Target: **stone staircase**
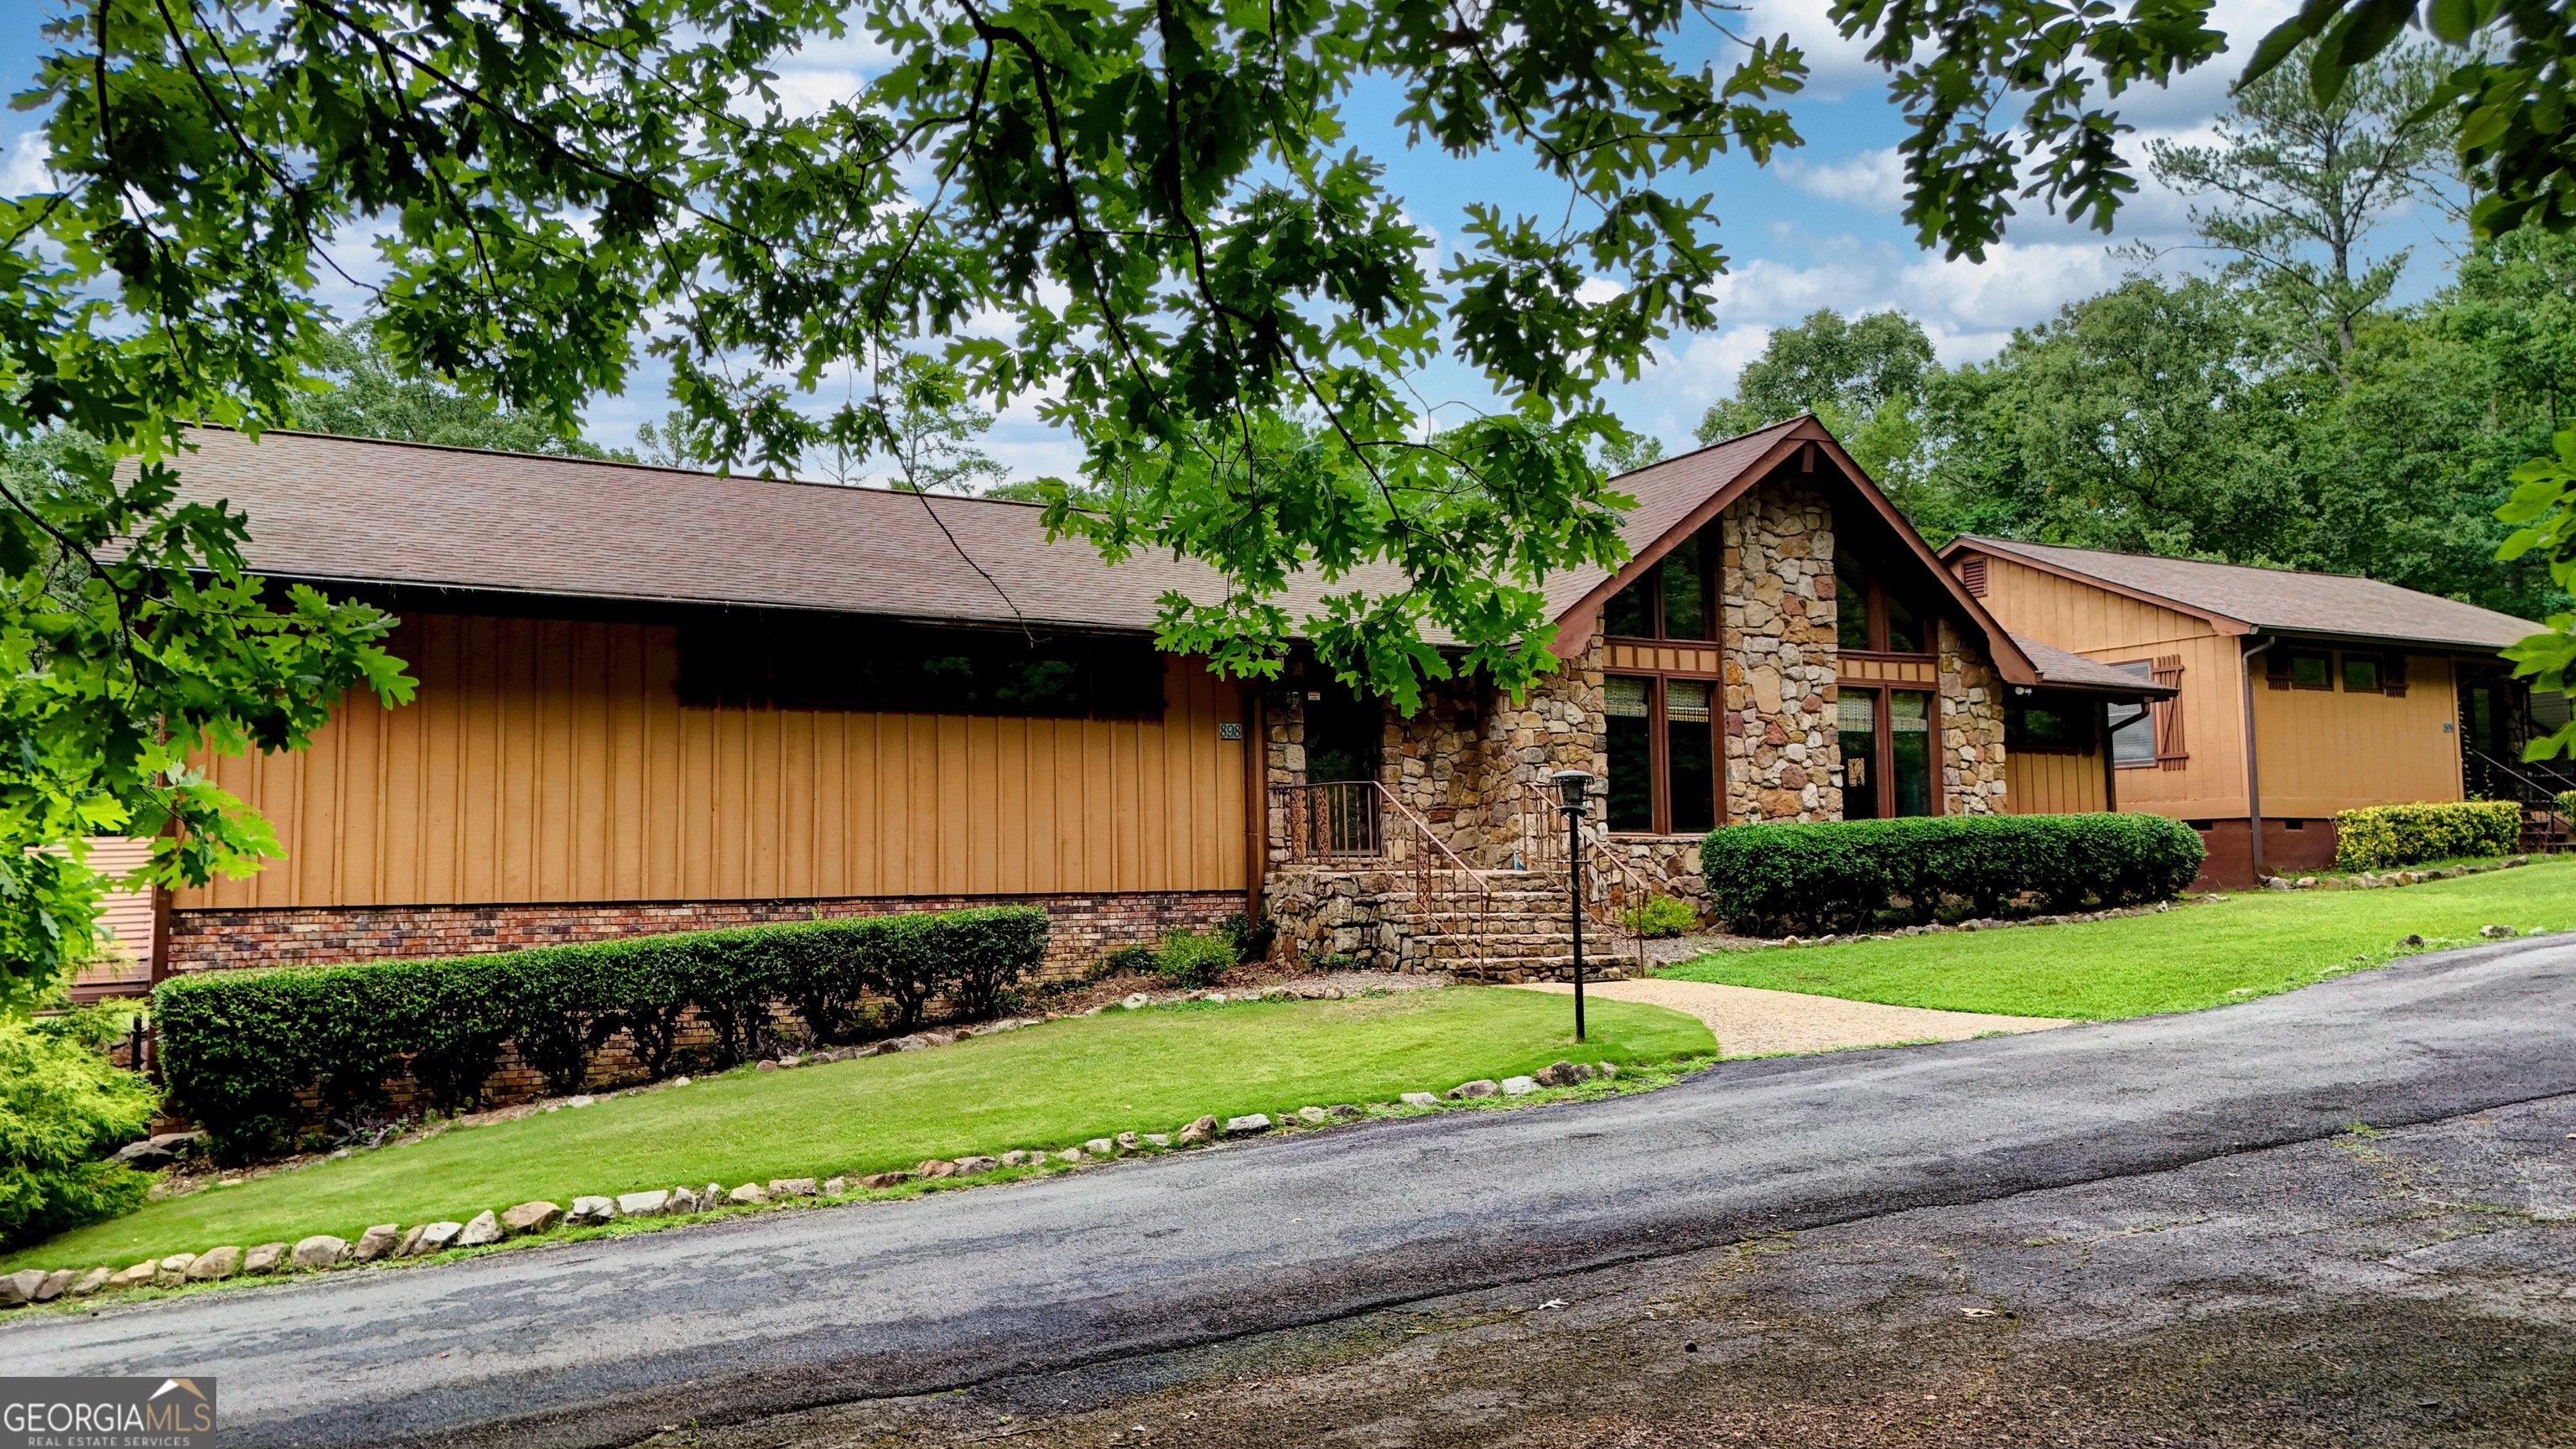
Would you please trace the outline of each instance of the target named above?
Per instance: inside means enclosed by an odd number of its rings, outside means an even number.
[[[1472,872],[1437,872],[1429,898],[1421,900],[1402,877],[1381,899],[1377,918],[1382,948],[1391,950],[1393,968],[1408,971],[1447,971],[1464,978],[1510,983],[1572,979],[1574,957],[1566,878],[1561,872],[1495,870]],[[1584,933],[1585,975],[1590,980],[1622,979],[1636,970],[1634,942],[1587,916]]]

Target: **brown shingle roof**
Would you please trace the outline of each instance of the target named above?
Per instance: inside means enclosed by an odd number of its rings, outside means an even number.
[[[1971,550],[2021,560],[2060,574],[2101,583],[2166,602],[2225,626],[2303,634],[2483,648],[2501,647],[2537,631],[2540,625],[2494,611],[2367,578],[2138,555],[1963,535],[1943,550],[1945,560]]]
[[[1209,602],[1223,595],[1214,569],[1166,555],[1138,556],[1111,568],[1082,540],[1048,541],[1035,504],[764,479],[566,458],[271,430],[256,443],[235,432],[206,428],[191,435],[199,450],[178,463],[188,497],[225,500],[249,514],[251,566],[268,575],[317,581],[383,583],[555,596],[820,610],[932,620],[1150,630],[1167,589]],[[1639,499],[1621,529],[1633,549],[1649,545],[1755,460],[1791,422],[1630,474],[1617,485]],[[1309,575],[1293,580],[1285,602],[1294,616],[1329,591],[1401,587],[1396,569],[1378,565],[1329,586]],[[1609,575],[1591,567],[1551,576],[1543,592],[1558,615]]]
[[[2140,697],[2166,698],[2178,692],[2176,687],[2157,685],[2128,672],[2017,633],[2011,636],[2039,671],[2042,686],[2073,689],[2096,693],[2117,693]]]

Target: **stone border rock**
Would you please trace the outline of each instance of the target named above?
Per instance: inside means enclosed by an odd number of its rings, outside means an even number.
[[[1623,1070],[1614,1062],[1587,1064],[1561,1060],[1532,1075],[1461,1082],[1442,1097],[1425,1092],[1403,1092],[1396,1103],[1312,1105],[1219,1118],[1205,1114],[1174,1132],[1123,1131],[1058,1150],[1014,1148],[996,1154],[925,1160],[911,1170],[826,1178],[779,1178],[727,1187],[717,1183],[575,1198],[569,1211],[550,1201],[528,1201],[497,1212],[482,1208],[465,1221],[370,1225],[355,1244],[330,1233],[243,1248],[230,1245],[142,1260],[123,1269],[30,1269],[0,1276],[0,1310],[94,1296],[103,1291],[187,1286],[417,1260],[456,1250],[494,1247],[510,1240],[540,1238],[560,1228],[597,1230],[621,1220],[690,1217],[716,1211],[842,1200],[937,1182],[964,1185],[993,1174],[1075,1167],[1291,1130],[1313,1130],[1373,1115],[1410,1115],[1460,1104],[1514,1100],[1545,1091],[1615,1081]]]

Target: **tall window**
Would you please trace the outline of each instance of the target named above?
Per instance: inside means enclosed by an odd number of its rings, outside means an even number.
[[[2144,703],[2112,703],[2108,710],[2114,764],[2122,766],[2153,765],[2157,759],[2152,710]],[[2152,682],[2152,663],[2147,660],[2112,665],[2118,670]]]
[[[1605,719],[1608,753],[1608,825],[1612,831],[1640,833],[1698,833],[1717,823],[1717,797],[1721,776],[1713,680],[1660,676],[1610,675],[1605,680]]]
[[[1916,690],[1879,688],[1843,682],[1838,689],[1838,735],[1843,769],[1843,818],[1854,819],[1924,816],[1936,813],[1932,764],[1936,755],[1931,693]]]
[[[1845,650],[1888,653],[1928,653],[1930,633],[1924,618],[1900,592],[1888,588],[1878,574],[1852,552],[1836,551],[1837,618],[1838,646]]]
[[[1715,637],[1715,618],[1710,603],[1709,553],[1696,535],[1680,544],[1612,598],[1604,612],[1604,631],[1610,636],[1634,638],[1701,639]]]

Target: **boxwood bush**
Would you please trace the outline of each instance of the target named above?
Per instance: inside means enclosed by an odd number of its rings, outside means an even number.
[[[412,961],[199,973],[167,979],[154,990],[154,1015],[165,1082],[171,1099],[207,1132],[216,1155],[237,1161],[275,1150],[308,1119],[307,1092],[326,1119],[355,1115],[380,1105],[406,1074],[431,1104],[449,1112],[478,1106],[505,1046],[511,1041],[556,1094],[580,1091],[587,1081],[591,1054],[622,1029],[646,1075],[658,1079],[674,1070],[682,1030],[691,1011],[711,1032],[713,1065],[730,1065],[771,1047],[780,1004],[796,1014],[807,1037],[831,1043],[878,1025],[909,1032],[935,996],[975,1015],[1040,962],[1046,938],[1046,913],[1036,907],[992,907],[946,913],[850,917]]]
[[[1701,862],[1713,909],[1738,930],[1766,934],[1818,934],[1868,927],[1899,897],[1918,922],[1929,921],[1944,897],[1962,899],[1976,915],[1992,916],[2007,899],[2034,892],[2050,911],[2132,904],[2167,897],[2183,888],[2199,871],[2205,853],[2196,833],[2180,822],[2149,814],[2097,813],[2041,816],[1981,815],[1868,821],[1760,824],[1717,828],[1703,840]]]
[[[2351,870],[2391,868],[2441,858],[2511,854],[2518,846],[2522,827],[2522,806],[2510,800],[2399,804],[2338,812],[2337,868]]]

